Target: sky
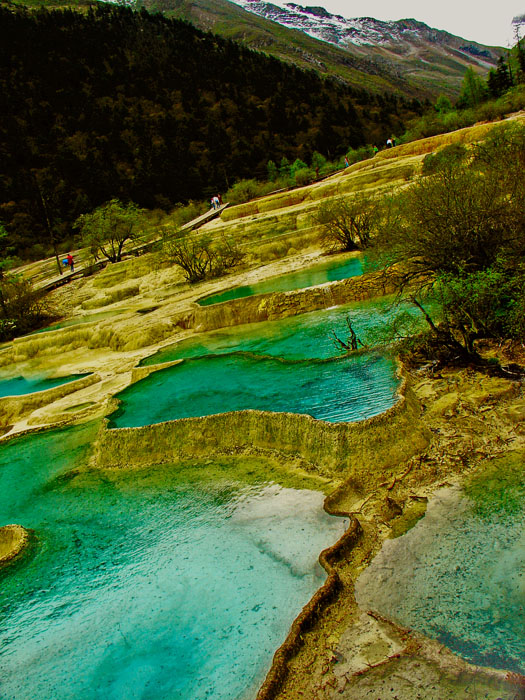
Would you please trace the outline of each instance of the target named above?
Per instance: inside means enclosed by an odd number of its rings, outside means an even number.
[[[514,30],[511,22],[515,16],[525,15],[525,0],[498,0],[494,2],[479,0],[389,0],[282,0],[278,4],[292,1],[301,6],[322,6],[333,14],[339,14],[347,18],[367,16],[382,20],[395,20],[407,18],[414,18],[438,29],[442,29],[466,39],[473,40],[483,44],[506,47],[513,44]],[[521,36],[525,35],[525,25],[521,26]]]

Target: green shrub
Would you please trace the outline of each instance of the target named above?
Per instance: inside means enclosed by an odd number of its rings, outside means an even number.
[[[467,150],[462,144],[450,144],[437,152],[429,154],[423,159],[422,170],[422,175],[430,175],[446,165],[453,165],[461,162],[466,158]]]
[[[29,281],[23,279],[20,275],[10,274],[5,275],[2,273],[0,277],[0,341],[4,342],[18,336],[23,335],[44,325],[51,320],[54,314],[43,293],[34,289]]]
[[[261,196],[274,189],[274,183],[261,183],[254,179],[248,179],[246,180],[242,180],[236,183],[229,189],[224,197],[225,200],[231,204],[241,204],[257,197]]]
[[[295,171],[295,181],[296,185],[300,186],[304,186],[309,184],[314,178],[313,173],[309,169],[305,167],[305,168]]]

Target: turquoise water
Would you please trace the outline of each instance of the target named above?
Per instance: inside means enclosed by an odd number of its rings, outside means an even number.
[[[381,413],[394,404],[397,384],[394,361],[371,351],[342,358],[331,333],[345,340],[348,335],[347,319],[361,339],[367,340],[378,328],[386,325],[394,312],[390,300],[384,299],[346,305],[332,309],[313,312],[275,321],[239,326],[194,336],[163,349],[140,364],[149,365],[180,359],[191,360],[177,366],[156,372],[117,395],[122,404],[118,412],[111,417],[116,427],[130,427],[190,416],[199,416],[245,409],[300,413],[331,422],[356,421]]]
[[[278,320],[232,327],[200,334],[169,346],[144,359],[139,365],[148,366],[178,359],[203,356],[203,355],[229,353],[235,350],[295,360],[312,358],[323,359],[331,358],[340,353],[333,340],[332,330],[343,340],[348,337],[347,317],[358,336],[363,342],[370,342],[376,333],[386,327],[396,312],[392,307],[391,299],[378,300],[357,302],[327,310],[316,311]],[[415,318],[419,313],[415,308],[412,312]]]
[[[361,258],[353,257],[345,260],[330,261],[301,270],[285,274],[259,282],[253,285],[249,285],[233,288],[198,300],[199,305],[206,306],[259,294],[275,292],[283,292],[306,288],[332,281],[340,280],[361,275],[363,271]]]
[[[370,354],[327,361],[290,361],[238,353],[187,360],[180,364],[154,373],[116,395],[122,403],[117,412],[111,416],[112,427],[135,427],[174,419],[248,409],[305,414],[327,422],[357,421],[380,413],[392,406],[395,401],[397,382],[393,360],[381,356]]]
[[[0,523],[17,522],[36,531],[37,543],[19,563],[0,571],[0,697],[18,700],[161,700],[238,700],[253,697],[293,619],[325,578],[317,562],[318,552],[341,536],[342,522],[322,512],[322,494],[264,485],[246,486],[233,482],[206,482],[205,466],[200,481],[186,482],[170,467],[142,470],[75,473],[69,470],[84,466],[97,425],[33,435],[0,446]]]
[[[25,395],[31,393],[45,390],[71,382],[88,375],[83,374],[81,375],[72,375],[61,377],[50,378],[42,377],[18,377],[6,379],[0,379],[0,397]]]

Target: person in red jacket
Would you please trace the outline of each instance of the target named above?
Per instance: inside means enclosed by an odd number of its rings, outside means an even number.
[[[74,272],[74,260],[70,252],[68,254],[66,258],[68,266],[69,265],[71,273],[72,272]]]

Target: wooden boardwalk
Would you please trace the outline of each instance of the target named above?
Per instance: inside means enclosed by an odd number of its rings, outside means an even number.
[[[224,209],[228,207],[228,202],[217,209],[211,209],[198,217],[183,225],[179,228],[179,232],[185,232],[197,229],[201,226],[219,216]],[[125,251],[126,255],[140,255],[151,250],[164,239],[160,236],[141,244],[131,247]]]
[[[62,275],[56,275],[50,279],[49,277],[39,281],[34,281],[33,285],[35,289],[46,292],[50,291],[68,283],[72,280],[89,274],[106,266],[110,262],[107,259],[94,262],[85,263],[79,262],[75,267],[74,272],[69,271],[64,271]],[[185,224],[179,228],[180,232],[192,231],[219,216],[224,209],[228,206],[228,202],[217,209],[211,209],[198,217]],[[163,240],[161,236],[155,238],[138,245],[125,249],[122,257],[127,257],[132,255],[137,256],[144,254],[155,248]],[[54,258],[51,263],[55,265]]]

